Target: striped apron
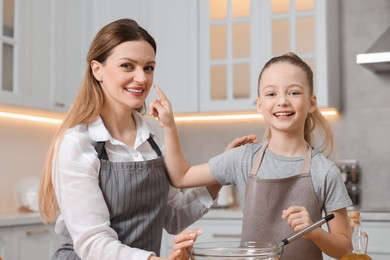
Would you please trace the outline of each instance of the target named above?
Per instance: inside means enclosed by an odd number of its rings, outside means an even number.
[[[311,151],[309,144],[302,167],[301,174],[285,178],[277,179],[261,179],[256,176],[263,158],[264,153],[269,143],[265,143],[261,149],[253,164],[252,171],[248,179],[243,210],[243,214],[242,241],[252,241],[278,243],[294,234],[294,232],[285,219],[281,217],[283,210],[294,205],[306,207],[311,217],[313,222],[317,221],[321,219],[321,207],[314,190],[310,175]],[[315,260],[322,259],[322,251],[310,240],[301,238],[285,246],[281,259],[294,260]]]
[[[167,176],[165,164],[160,150],[157,145],[150,136],[147,140],[159,157],[156,159],[146,161],[126,162],[110,162],[107,154],[104,142],[98,142],[95,147],[99,157],[101,164],[99,175],[99,185],[110,213],[110,227],[117,232],[119,241],[128,246],[154,252],[159,255],[161,243],[164,215],[164,210],[167,202],[169,187],[169,180]],[[51,260],[79,260],[80,258],[74,251],[72,239],[68,236],[65,243],[56,252]]]

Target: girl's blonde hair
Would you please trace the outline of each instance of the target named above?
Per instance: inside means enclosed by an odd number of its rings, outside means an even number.
[[[97,61],[103,64],[110,55],[115,47],[125,42],[143,40],[149,43],[156,53],[156,43],[151,35],[133,20],[129,19],[119,19],[103,27],[96,35],[90,46],[86,59],[87,63],[87,68],[77,96],[66,117],[54,137],[48,152],[47,159],[42,174],[39,195],[39,204],[41,215],[44,221],[54,222],[59,214],[59,209],[54,190],[52,176],[52,171],[56,171],[53,165],[53,160],[56,152],[55,148],[58,141],[60,141],[66,130],[79,124],[85,124],[94,121],[99,115],[102,109],[104,101],[102,89],[99,82],[94,77],[91,66],[91,61]],[[145,103],[142,107],[137,109],[140,113],[145,111]]]
[[[314,140],[315,134],[322,136],[322,142],[316,143],[318,145],[318,149],[322,152],[327,152],[327,156],[329,157],[333,150],[333,133],[331,128],[327,120],[321,113],[317,106],[315,111],[308,114],[305,122],[304,133],[304,138],[311,147],[315,146]],[[309,65],[305,62],[297,55],[294,53],[290,52],[283,55],[274,57],[269,60],[264,66],[259,75],[258,82],[258,86],[264,71],[272,65],[276,63],[286,62],[296,66],[302,69],[302,71],[306,74],[306,78],[309,85],[309,92],[310,96],[314,95],[313,73]],[[264,139],[271,139],[271,131],[268,125],[264,134]],[[258,97],[260,95],[260,91],[258,87]]]

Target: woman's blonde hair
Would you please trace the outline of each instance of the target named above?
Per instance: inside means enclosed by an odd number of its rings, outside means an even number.
[[[304,133],[304,138],[307,143],[311,146],[315,146],[314,139],[318,134],[322,138],[322,142],[316,143],[318,145],[318,149],[322,152],[327,152],[327,156],[329,157],[333,150],[333,133],[331,128],[327,120],[321,113],[317,106],[315,111],[308,114],[305,122]],[[306,78],[309,85],[309,92],[310,96],[314,95],[313,73],[309,65],[305,62],[297,55],[294,53],[290,52],[283,55],[274,57],[269,60],[264,66],[259,75],[258,82],[258,86],[264,71],[272,65],[276,63],[286,62],[296,66],[302,69],[302,71],[306,74]],[[268,125],[264,134],[264,139],[271,139],[271,131]],[[260,91],[258,87],[258,97],[260,95]]]
[[[66,130],[79,124],[85,124],[94,121],[99,115],[102,109],[104,101],[102,89],[99,82],[94,77],[91,66],[91,61],[96,61],[103,64],[110,55],[115,47],[125,42],[143,40],[149,43],[156,53],[156,43],[151,35],[133,20],[129,19],[119,19],[103,27],[96,35],[90,46],[86,59],[87,63],[87,68],[78,93],[76,98],[63,122],[54,137],[48,152],[47,158],[41,178],[39,197],[39,204],[41,215],[44,221],[54,222],[59,214],[59,209],[54,190],[52,177],[52,173],[55,169],[53,166],[53,159],[56,152],[55,148],[58,141],[60,141]],[[145,105],[136,110],[140,112],[145,112]]]

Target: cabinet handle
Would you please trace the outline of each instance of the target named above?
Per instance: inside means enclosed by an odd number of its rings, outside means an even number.
[[[224,234],[216,233],[211,235],[215,238],[241,238],[241,235],[239,234]]]
[[[40,235],[44,235],[49,234],[49,230],[45,229],[46,230],[34,230],[26,231],[26,235],[29,236]]]
[[[64,103],[56,102],[53,104],[57,107],[58,107],[62,108],[66,106],[65,105]]]

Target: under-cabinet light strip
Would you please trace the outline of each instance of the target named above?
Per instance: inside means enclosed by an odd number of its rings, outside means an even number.
[[[179,115],[175,117],[176,122],[191,121],[206,121],[227,120],[231,120],[254,119],[262,119],[262,115],[255,113],[250,113],[246,114],[230,114],[216,115],[218,114],[212,115]],[[29,115],[17,113],[5,112],[0,112],[0,117],[10,118],[17,119],[55,124],[61,124],[63,119],[49,117]],[[320,112],[325,116],[335,116],[339,113],[335,110],[324,110]]]
[[[205,121],[226,120],[233,120],[254,119],[261,119],[264,117],[263,116],[257,113],[250,113],[244,114],[226,114],[216,115],[218,114],[212,115],[179,115],[175,117],[175,121],[179,122],[182,121]],[[326,110],[320,110],[323,115],[327,117],[333,116],[337,116],[338,114],[337,110],[333,109],[328,109]]]
[[[14,119],[18,119],[32,121],[41,122],[55,124],[60,124],[62,123],[62,119],[47,117],[30,115],[14,113],[6,112],[0,112],[0,117],[10,118]]]
[[[257,114],[237,114],[229,115],[225,114],[227,115],[193,115],[189,116],[181,115],[175,117],[175,121],[179,122],[184,121],[206,121],[225,120],[232,120],[251,119],[261,119],[263,115]]]

